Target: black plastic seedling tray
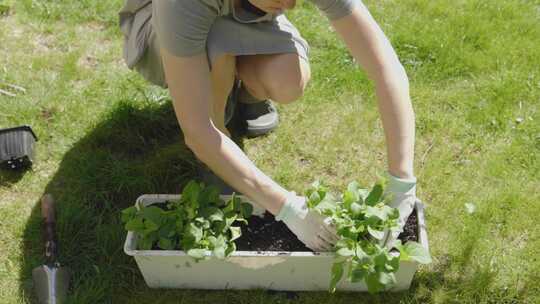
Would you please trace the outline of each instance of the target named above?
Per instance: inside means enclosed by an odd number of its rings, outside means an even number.
[[[16,170],[27,168],[33,165],[34,159],[34,145],[38,138],[29,126],[20,126],[15,128],[0,129],[0,161],[1,167],[5,169]]]

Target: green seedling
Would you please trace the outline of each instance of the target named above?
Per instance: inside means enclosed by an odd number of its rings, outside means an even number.
[[[399,215],[399,210],[389,207],[384,196],[384,187],[382,183],[375,184],[370,191],[361,187],[357,182],[350,183],[344,193],[338,196],[331,194],[326,187],[315,181],[306,192],[308,207],[329,218],[336,227],[339,239],[334,248],[336,257],[331,272],[330,292],[335,292],[337,283],[345,276],[351,283],[365,281],[370,293],[374,293],[386,290],[396,283],[395,273],[399,270],[400,261],[410,260],[425,264],[430,263],[431,259],[428,251],[417,242],[408,242],[404,245],[399,242],[395,245],[398,250],[391,250],[379,245],[380,241],[384,236],[386,230],[393,231],[399,228],[397,222]]]
[[[241,228],[233,225],[240,222],[246,223],[253,211],[251,204],[242,202],[240,198],[233,194],[229,200],[225,201],[220,198],[218,189],[212,185],[207,187],[202,183],[191,181],[184,187],[181,200],[168,202],[164,205],[135,206],[124,209],[121,216],[126,230],[135,232],[138,237],[138,250],[150,250],[154,248],[165,250],[182,250],[197,260],[209,258],[208,251],[215,257],[222,259],[228,256],[237,249],[233,241],[241,236]]]

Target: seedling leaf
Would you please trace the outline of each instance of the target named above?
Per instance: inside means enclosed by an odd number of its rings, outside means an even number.
[[[197,260],[203,259],[205,256],[206,250],[204,249],[191,249],[187,251],[187,254],[192,257],[196,259]]]
[[[374,229],[369,226],[368,225],[367,229],[370,235],[376,239],[378,240],[382,240],[384,236],[384,231]]]
[[[335,252],[340,256],[347,257],[353,256],[355,253],[354,251],[346,247],[344,247],[339,249]]]
[[[161,224],[162,215],[163,211],[159,208],[154,206],[150,206],[142,208],[141,213],[142,217],[147,221],[151,221],[157,225]]]
[[[404,245],[399,244],[395,246],[400,250],[401,259],[406,260],[410,260],[415,261],[422,264],[428,264],[432,262],[431,256],[427,250],[420,244],[416,242],[409,241]]]
[[[195,223],[192,222],[188,227],[186,234],[190,237],[197,243],[202,239],[203,233],[202,228],[198,227]]]
[[[172,250],[174,246],[173,242],[170,240],[166,238],[160,238],[158,244],[158,245],[161,249],[168,250]]]
[[[356,267],[358,268],[354,268],[351,272],[350,277],[351,282],[355,283],[358,282],[362,281],[366,277],[368,273],[367,269],[366,269],[362,267]]]
[[[241,211],[243,218],[247,219],[248,218],[252,215],[253,211],[253,206],[249,203],[242,203],[241,206]]]
[[[125,228],[128,231],[142,232],[144,229],[145,227],[142,218],[139,217],[137,218],[132,219],[126,223]]]
[[[239,227],[231,227],[229,228],[231,232],[231,236],[230,240],[233,241],[237,239],[241,236],[241,228]]]
[[[383,192],[383,188],[381,184],[376,184],[373,188],[369,194],[366,199],[366,204],[372,206],[376,204],[381,200]]]
[[[126,223],[134,218],[137,214],[137,208],[134,206],[132,206],[121,211],[121,218],[122,222]]]
[[[331,274],[330,286],[329,288],[330,292],[334,293],[335,292],[337,283],[341,280],[344,271],[343,267],[343,263],[334,263],[332,267]]]

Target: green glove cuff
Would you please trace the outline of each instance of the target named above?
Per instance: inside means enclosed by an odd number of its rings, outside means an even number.
[[[396,193],[408,193],[412,191],[411,195],[412,194],[414,194],[416,190],[416,185],[417,181],[416,177],[410,178],[409,179],[401,178],[396,177],[388,173],[388,184],[387,188],[389,192]]]

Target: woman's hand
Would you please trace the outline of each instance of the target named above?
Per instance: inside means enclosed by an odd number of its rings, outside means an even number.
[[[392,249],[400,233],[404,230],[407,220],[412,213],[417,202],[416,191],[416,178],[404,179],[393,176],[389,173],[389,183],[384,195],[386,197],[390,197],[389,206],[398,209],[399,212],[398,225],[397,229],[392,231],[386,230],[385,235],[379,245]]]
[[[275,218],[278,221],[283,221],[287,226],[297,237],[301,241],[309,248],[317,252],[330,251],[338,240],[338,237],[334,226],[330,223],[329,219],[308,208],[305,197],[297,196],[295,192],[290,192],[283,206]]]
[[[294,8],[296,4],[296,0],[248,0],[251,4],[264,11],[268,13],[276,14],[279,13],[283,12],[285,10]]]

